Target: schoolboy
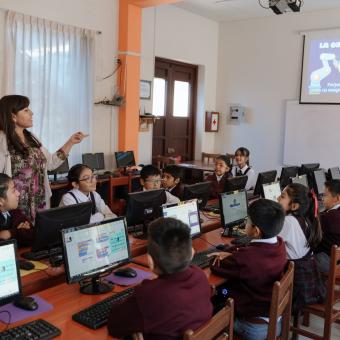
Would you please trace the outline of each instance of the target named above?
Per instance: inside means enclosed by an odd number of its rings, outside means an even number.
[[[213,198],[217,198],[219,193],[221,193],[224,191],[225,183],[226,179],[232,177],[232,175],[230,171],[231,167],[230,160],[227,156],[223,155],[221,155],[216,158],[214,174],[210,175],[206,178],[207,181],[211,181],[212,183],[212,196]]]
[[[276,202],[265,199],[259,199],[249,206],[248,218],[246,226],[246,234],[253,239],[247,246],[236,249],[233,253],[217,253],[215,258],[211,265],[211,269],[213,273],[227,278],[229,295],[234,299],[236,317],[234,331],[247,339],[255,338],[259,339],[266,339],[268,328],[268,321],[271,299],[273,285],[275,281],[280,280],[287,264],[285,245],[282,239],[277,236],[281,230],[284,222],[284,212],[281,206]]]
[[[163,187],[169,192],[173,195],[181,199],[183,192],[183,186],[181,182],[180,184],[181,178],[181,171],[179,167],[175,165],[167,165],[163,170]]]
[[[159,189],[161,188],[162,179],[161,178],[161,171],[156,167],[152,165],[147,165],[142,168],[142,169],[140,173],[140,182],[143,188],[143,191]],[[179,198],[178,198],[170,193],[171,192],[166,191],[166,204],[171,204],[178,203],[180,202]]]
[[[159,218],[150,224],[148,235],[148,253],[149,267],[159,277],[153,280],[145,280],[135,288],[134,294],[122,303],[112,307],[108,322],[108,329],[110,334],[115,337],[120,338],[136,332],[142,332],[145,340],[152,339],[180,339],[185,331],[189,329],[195,330],[212,317],[211,289],[204,273],[200,268],[190,264],[193,254],[190,231],[187,225],[180,221],[172,218]]]
[[[323,272],[329,272],[331,249],[332,245],[340,245],[340,180],[333,180],[325,182],[325,188],[323,198],[323,202],[326,210],[320,214],[320,221],[323,234],[321,242],[317,248],[315,257],[320,271]]]

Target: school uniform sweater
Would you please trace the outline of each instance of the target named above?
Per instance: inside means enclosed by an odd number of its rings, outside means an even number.
[[[221,176],[217,176],[215,172],[214,174],[208,176],[206,179],[207,181],[211,181],[212,185],[212,192],[211,197],[214,198],[218,198],[218,194],[224,192],[225,183],[227,178],[231,178],[232,176],[233,175],[229,172],[227,172]]]
[[[283,240],[278,236],[276,242],[272,244],[258,241],[237,249],[232,255],[215,264],[210,266],[212,272],[217,275],[227,278],[227,286],[229,290],[229,295],[235,300],[235,312],[238,317],[268,317],[269,313],[273,286],[274,282],[281,279],[287,262],[285,246]]]
[[[109,332],[112,336],[120,338],[131,334],[135,332],[143,332],[145,340],[166,340],[181,339],[185,331],[189,329],[195,330],[212,317],[212,305],[210,301],[211,295],[211,289],[205,274],[200,268],[191,265],[184,271],[170,275],[165,275],[153,280],[144,280],[140,285],[135,288],[135,293],[129,298],[121,304],[114,305],[110,313],[108,324],[108,328]]]
[[[184,186],[182,183],[178,183],[177,185],[173,187],[168,189],[167,191],[171,193],[174,196],[180,199],[181,201],[182,199],[183,194]]]

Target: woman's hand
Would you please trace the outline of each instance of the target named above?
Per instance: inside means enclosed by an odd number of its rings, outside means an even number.
[[[74,145],[75,144],[77,144],[81,142],[84,138],[90,136],[87,134],[85,134],[81,132],[77,132],[75,133],[70,137],[69,142]]]

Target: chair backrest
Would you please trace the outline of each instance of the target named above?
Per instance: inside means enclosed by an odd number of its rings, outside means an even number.
[[[212,318],[212,319],[195,331],[189,330],[185,332],[183,339],[186,340],[198,340],[225,339],[232,340],[233,338],[234,309],[234,303],[232,299],[228,299],[226,306],[216,314]]]
[[[282,315],[282,322],[281,339],[288,339],[289,335],[291,313],[292,299],[293,286],[294,268],[294,263],[290,261],[288,265],[287,269],[281,280],[274,283],[271,302],[269,322],[267,338],[268,340],[272,340],[276,339],[277,327],[277,319]]]
[[[206,162],[207,164],[211,163],[215,163],[217,157],[221,155],[220,154],[208,153],[202,152],[202,162]]]

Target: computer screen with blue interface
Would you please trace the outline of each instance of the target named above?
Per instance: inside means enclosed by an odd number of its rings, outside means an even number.
[[[274,183],[263,184],[263,186],[264,198],[278,202],[277,198],[281,195],[281,190],[280,183],[278,182],[272,182]]]
[[[220,204],[222,208],[222,219],[225,226],[227,226],[240,221],[244,220],[247,216],[247,198],[246,193],[243,189],[242,191],[237,191],[228,193],[224,193],[220,194]]]
[[[191,230],[191,237],[197,236],[201,233],[201,229],[199,212],[197,203],[196,199],[188,201],[179,203],[178,205],[167,207],[163,207],[163,217],[170,217],[175,218],[181,221],[189,226]]]
[[[128,237],[125,219],[123,218],[104,221],[100,224],[71,228],[63,230],[63,242],[66,255],[66,263],[68,278],[70,283],[79,281],[81,278],[92,275],[94,273],[119,264],[128,262],[130,257]]]
[[[15,244],[12,240],[8,242],[5,242],[0,245],[0,305],[10,302],[12,297],[17,297],[21,291],[17,265],[16,262],[16,257],[15,250],[16,252]]]

